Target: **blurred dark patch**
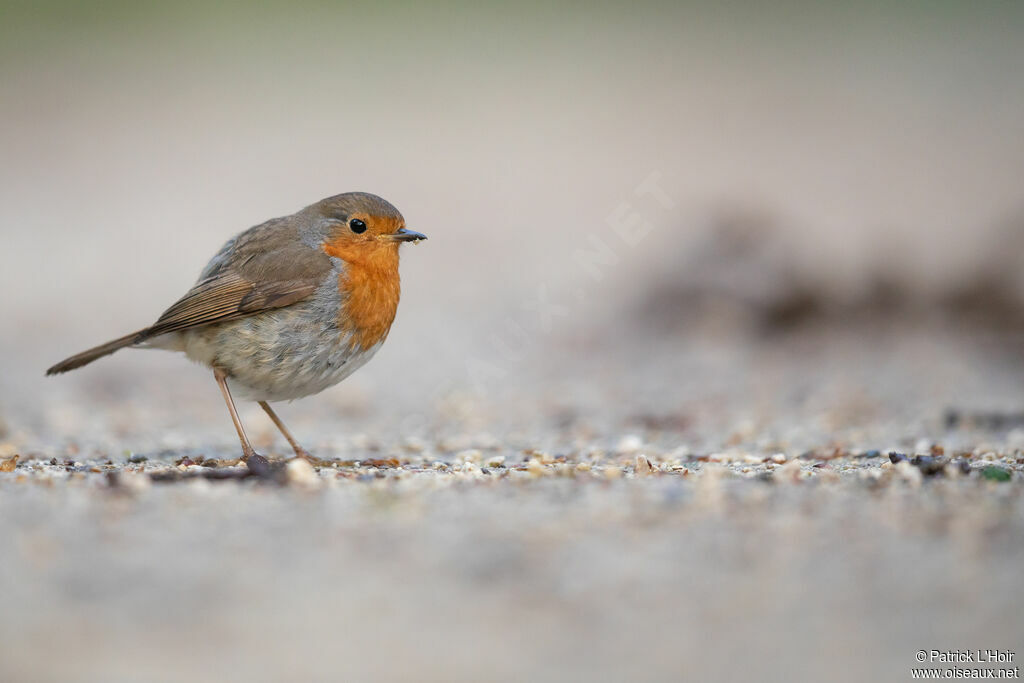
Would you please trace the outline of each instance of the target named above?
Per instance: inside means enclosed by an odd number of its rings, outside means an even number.
[[[645,414],[632,415],[627,424],[638,426],[644,429],[659,432],[684,432],[690,429],[694,423],[690,416],[681,414]]]
[[[943,418],[944,425],[948,429],[971,429],[991,431],[1001,431],[1024,426],[1024,412],[966,412],[955,409],[948,409]]]
[[[718,217],[710,226],[682,244],[669,272],[656,273],[633,310],[638,323],[661,332],[726,330],[767,334],[786,332],[816,325],[859,324],[870,322],[911,323],[924,320],[993,333],[1019,335],[1024,329],[1024,216],[995,229],[986,247],[959,270],[957,276],[924,281],[916,271],[900,268],[891,253],[865,268],[852,287],[831,281],[826,267],[811,267],[799,258],[804,246],[796,243],[800,231],[784,230],[770,215],[756,212],[731,212]]]

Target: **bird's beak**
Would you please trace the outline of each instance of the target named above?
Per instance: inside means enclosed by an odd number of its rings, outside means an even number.
[[[394,233],[381,236],[389,241],[402,242],[415,242],[427,239],[426,235],[403,227],[399,229]]]

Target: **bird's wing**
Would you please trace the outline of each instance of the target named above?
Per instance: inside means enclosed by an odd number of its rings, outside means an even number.
[[[294,304],[312,295],[332,269],[330,256],[303,243],[295,226],[284,219],[276,219],[245,231],[227,243],[205,269],[196,285],[183,297],[163,313],[155,324],[143,331],[140,340],[180,330],[248,316],[264,311]]]

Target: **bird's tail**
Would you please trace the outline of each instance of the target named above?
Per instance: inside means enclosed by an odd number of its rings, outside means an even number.
[[[144,340],[148,329],[142,329],[72,356],[50,367],[46,372],[47,376],[63,373],[80,367],[90,363],[104,356],[111,354],[120,349]]]

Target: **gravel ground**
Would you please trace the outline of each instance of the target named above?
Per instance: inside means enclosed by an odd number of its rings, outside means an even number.
[[[240,469],[209,468],[156,459],[135,465],[83,459],[63,466],[30,459],[2,477],[3,514],[10,530],[2,539],[7,680],[169,680],[387,678],[454,680],[668,679],[685,677],[776,680],[898,680],[908,676],[913,653],[924,647],[1016,647],[1020,640],[1021,497],[1019,457],[990,453],[964,457],[969,473],[955,466],[925,477],[919,467],[868,454],[828,459],[742,456],[721,461],[591,453],[568,457],[537,453],[502,464],[495,449],[465,453],[403,454],[391,462],[287,467],[287,485],[251,478],[242,481],[211,479]]]

